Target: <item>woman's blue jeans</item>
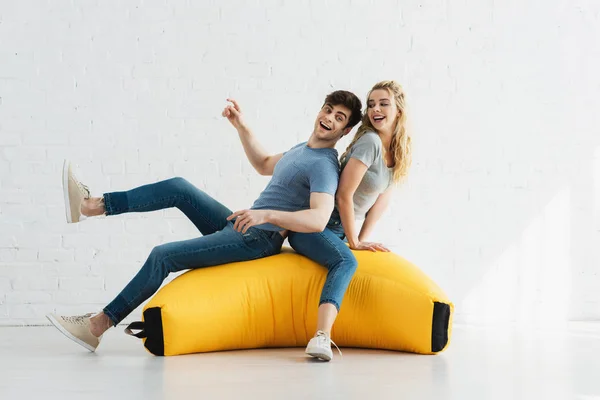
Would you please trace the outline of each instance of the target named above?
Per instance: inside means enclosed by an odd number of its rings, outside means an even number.
[[[169,273],[179,271],[261,258],[279,253],[284,239],[278,232],[251,228],[244,234],[233,229],[233,221],[226,220],[232,213],[229,209],[182,178],[175,178],[125,191],[104,194],[105,215],[115,215],[131,212],[146,212],[175,207],[182,211],[199,230],[203,236],[192,239],[160,245],[154,248],[138,273],[103,311],[112,321],[115,326],[158,290]]]
[[[327,227],[323,232],[315,233],[302,233],[290,232],[288,238],[289,243],[297,253],[301,254],[322,265],[328,269],[328,273],[326,279],[321,295],[319,305],[326,303],[330,303],[336,306],[337,310],[339,311],[345,293],[357,267],[357,261],[350,249],[343,240],[345,236],[339,218],[336,218],[334,213]]]

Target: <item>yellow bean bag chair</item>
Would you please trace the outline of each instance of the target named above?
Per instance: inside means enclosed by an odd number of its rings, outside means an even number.
[[[125,331],[143,339],[144,345],[152,354],[165,356],[224,350],[305,346],[316,331],[318,303],[327,272],[325,268],[285,247],[281,254],[261,259],[193,270],[185,273],[163,287],[144,307],[143,321],[131,323]],[[395,350],[425,354],[435,354],[447,348],[451,333],[453,306],[441,289],[417,267],[394,253],[355,251],[358,267],[346,293],[339,315],[332,331],[332,339],[341,347],[352,347]]]

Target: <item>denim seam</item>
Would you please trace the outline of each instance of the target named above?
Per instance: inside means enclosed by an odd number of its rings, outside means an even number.
[[[327,236],[320,233],[320,236],[324,238],[331,246],[333,246],[337,253],[340,259],[344,259],[343,255],[338,248]],[[339,313],[340,308],[340,304],[336,301],[332,299],[326,298],[325,299],[321,299],[319,305],[323,304],[324,303],[330,303],[334,305],[338,311]],[[328,289],[328,291],[331,287],[331,282],[327,282],[327,279],[326,281],[326,287],[324,284],[323,290]]]
[[[323,238],[334,248],[338,255],[340,259],[343,259],[344,258],[342,253],[339,250],[335,244],[325,235],[322,232],[318,234]],[[327,282],[327,279],[326,282],[326,287],[325,284],[323,289],[330,289],[331,287],[331,282]]]
[[[334,247],[335,250],[340,257],[341,258],[343,258],[343,256],[342,254],[334,243],[325,235],[321,232],[319,232],[319,235],[327,241],[330,245]]]
[[[258,228],[254,228],[260,236],[260,238],[256,238],[256,240],[261,240],[267,244],[270,248],[269,250],[268,248],[257,258],[261,258],[270,255],[276,254],[280,252],[282,245],[284,240],[279,233],[275,233],[283,240],[280,240],[274,236],[270,236],[263,230]],[[249,249],[252,247],[247,245]]]

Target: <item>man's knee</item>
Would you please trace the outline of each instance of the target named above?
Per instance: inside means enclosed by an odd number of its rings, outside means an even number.
[[[174,177],[164,181],[168,184],[172,186],[177,189],[184,189],[193,186],[189,181],[182,177]]]

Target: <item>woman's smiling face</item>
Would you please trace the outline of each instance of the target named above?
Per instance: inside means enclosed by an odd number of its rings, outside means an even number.
[[[393,95],[385,89],[376,89],[371,92],[367,103],[368,111],[367,111],[369,119],[373,127],[379,132],[393,132],[399,112]]]

